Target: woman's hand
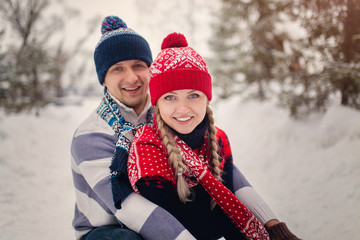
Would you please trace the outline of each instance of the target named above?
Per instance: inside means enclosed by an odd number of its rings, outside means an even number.
[[[281,222],[275,219],[272,220],[268,221],[265,225],[266,228],[268,233],[269,233],[270,237],[271,240],[301,240],[293,234],[288,228],[284,222]]]

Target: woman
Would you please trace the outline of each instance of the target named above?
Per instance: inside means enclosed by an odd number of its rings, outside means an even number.
[[[209,106],[212,96],[211,78],[204,61],[198,53],[188,46],[184,36],[176,32],[167,36],[162,43],[162,50],[150,68],[150,81],[149,86],[152,104],[155,108],[154,122],[153,126],[147,125],[137,131],[131,147],[128,163],[128,171],[130,182],[134,190],[165,209],[175,216],[197,239],[217,239],[221,237],[228,239],[270,239],[268,233],[260,222],[243,204],[233,193],[232,164],[231,150],[227,136],[222,130],[214,126],[213,114]],[[285,224],[273,219],[271,224],[286,230],[278,234],[286,235],[285,239],[298,239],[286,228]]]

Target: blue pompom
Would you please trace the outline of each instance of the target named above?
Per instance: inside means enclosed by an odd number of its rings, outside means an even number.
[[[102,23],[101,32],[103,34],[109,31],[112,31],[121,28],[127,28],[127,26],[125,22],[123,20],[116,16],[107,16],[103,21]]]

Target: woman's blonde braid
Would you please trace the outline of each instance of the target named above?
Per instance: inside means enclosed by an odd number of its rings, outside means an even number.
[[[219,166],[220,164],[219,157],[217,152],[218,150],[218,145],[216,137],[216,129],[214,123],[213,113],[210,107],[208,105],[207,108],[207,113],[209,120],[208,132],[209,136],[210,154],[210,165],[212,169],[212,173],[216,179],[220,180],[221,182],[221,170]]]
[[[161,117],[159,109],[156,106],[155,110],[156,120],[159,128],[163,143],[167,150],[168,154],[168,160],[171,165],[175,171],[176,176],[177,180],[177,190],[179,198],[180,198],[181,202],[185,203],[189,201],[190,191],[188,184],[186,182],[182,173],[186,167],[181,158],[180,151],[176,146],[173,137],[170,133],[169,129]]]
[[[213,113],[210,107],[208,105],[207,107],[207,115],[209,120],[208,133],[209,140],[208,140],[210,148],[210,168],[211,166],[213,176],[220,181],[222,181],[221,176],[221,170],[219,166],[220,164],[219,157],[217,153],[218,147],[216,136],[216,129],[214,124],[214,120]],[[214,209],[216,203],[213,198],[211,201],[211,209]]]

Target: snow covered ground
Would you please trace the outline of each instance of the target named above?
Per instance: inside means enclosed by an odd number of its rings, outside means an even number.
[[[239,98],[217,103],[214,107],[217,124],[228,133],[233,150],[235,163],[242,171],[279,217],[300,237],[307,240],[342,239],[359,239],[360,232],[360,112],[340,106],[332,106],[326,114],[318,114],[302,120],[294,120],[289,118],[285,110],[277,108],[272,101],[261,103],[255,101],[241,102]],[[49,106],[42,111],[39,116],[24,114],[7,116],[0,111],[0,239],[27,239],[31,240],[46,239],[74,239],[71,225],[74,203],[74,193],[70,168],[70,145],[72,134],[77,126],[99,102],[99,98],[88,98],[83,100],[81,105]]]

